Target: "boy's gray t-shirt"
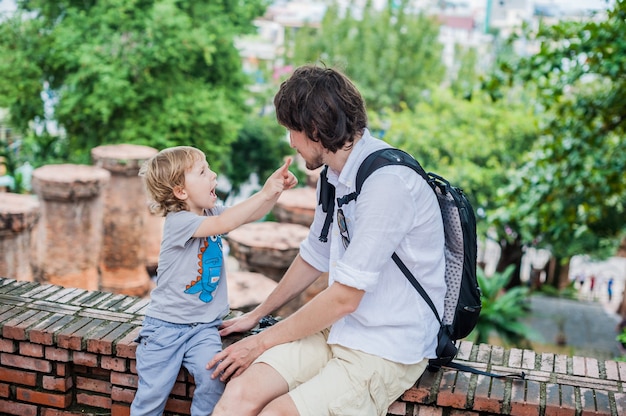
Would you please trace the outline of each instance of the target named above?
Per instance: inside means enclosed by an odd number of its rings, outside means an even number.
[[[156,286],[150,294],[151,301],[146,312],[147,316],[174,323],[209,323],[222,318],[227,314],[229,309],[225,266],[221,236],[214,236],[203,238],[191,238],[194,232],[206,217],[187,211],[168,213],[165,220],[157,271]],[[226,209],[222,206],[218,206],[206,212],[207,215],[218,215]]]

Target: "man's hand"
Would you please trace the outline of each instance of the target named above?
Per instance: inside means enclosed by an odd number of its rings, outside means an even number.
[[[259,335],[251,335],[231,345],[219,353],[215,355],[213,359],[207,364],[207,370],[214,368],[211,378],[218,378],[224,382],[228,381],[231,377],[236,377],[251,365],[254,360],[265,351],[261,344]]]
[[[238,317],[226,320],[221,325],[219,333],[222,338],[233,333],[242,333],[250,330],[258,324],[258,320],[249,312]]]

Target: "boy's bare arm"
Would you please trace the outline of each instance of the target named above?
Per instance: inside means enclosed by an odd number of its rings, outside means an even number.
[[[292,160],[288,159],[284,164],[269,177],[261,190],[242,202],[226,210],[221,214],[217,216],[209,216],[203,221],[192,237],[203,237],[222,234],[229,232],[241,225],[258,219],[269,212],[284,189],[295,186],[296,181],[294,175],[287,170]]]

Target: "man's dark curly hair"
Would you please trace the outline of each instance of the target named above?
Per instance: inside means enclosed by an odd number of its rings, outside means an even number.
[[[367,125],[367,115],[363,98],[355,86],[345,75],[334,69],[321,67],[313,65],[306,65],[296,69],[289,79],[283,82],[274,98],[274,102],[278,123],[291,130],[305,133],[310,140],[320,142],[325,148],[334,153],[345,146],[351,146],[354,138],[360,136]]]

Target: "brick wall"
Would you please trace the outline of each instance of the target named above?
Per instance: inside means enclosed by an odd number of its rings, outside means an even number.
[[[0,278],[0,414],[25,416],[128,415],[137,382],[134,339],[137,335],[147,301],[136,297]],[[480,368],[503,373],[525,371],[527,380],[497,379],[449,370],[424,374],[419,381],[389,408],[388,416],[445,416],[524,415],[549,416],[626,415],[626,363],[543,353],[517,349],[508,350],[495,346],[462,342],[456,360]],[[182,370],[166,407],[167,415],[188,415],[194,381]]]

